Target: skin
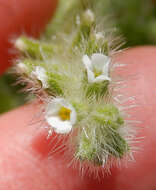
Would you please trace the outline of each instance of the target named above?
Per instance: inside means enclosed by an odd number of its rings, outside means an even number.
[[[156,111],[156,100],[155,96],[156,92],[155,84],[156,80],[156,68],[155,64],[156,54],[156,47],[149,46],[151,47],[139,47],[130,49],[118,54],[115,58],[116,60],[127,64],[126,69],[119,69],[120,76],[125,77],[127,80],[128,87],[121,90],[125,96],[136,96],[135,103],[139,106],[131,110],[132,119],[142,121],[138,128],[140,128],[138,137],[145,137],[138,145],[141,149],[134,154],[135,162],[129,162],[126,168],[121,162],[121,168],[113,167],[111,175],[107,175],[103,178],[101,175],[99,180],[93,179],[93,177],[87,177],[81,178],[78,174],[78,169],[66,168],[66,164],[61,153],[52,155],[49,160],[48,154],[54,144],[50,145],[48,140],[46,138],[47,133],[44,129],[40,128],[38,121],[40,118],[33,120],[33,125],[29,125],[32,120],[32,116],[38,114],[40,104],[36,102],[31,103],[0,116],[0,122],[1,129],[0,138],[0,177],[0,189],[11,190],[77,190],[101,190],[105,189],[116,190],[156,190],[156,182],[155,178],[156,174],[156,140],[155,136],[156,130],[156,119],[155,115]],[[2,22],[4,27],[0,31],[0,51],[2,52],[0,55],[0,67],[1,73],[9,66],[8,61],[11,57],[3,52],[8,52],[7,38],[11,35],[22,30],[31,32],[33,27],[33,23],[36,23],[38,30],[37,34],[43,29],[56,5],[56,2],[48,0],[40,1],[39,5],[37,0],[32,1],[28,0],[18,0],[16,4],[20,7],[15,10],[13,0],[9,1],[0,0],[0,19],[6,17],[6,22]],[[31,14],[36,6],[38,4],[38,16]],[[13,15],[11,17],[8,8]],[[12,27],[12,31],[8,29]]]
[[[48,21],[51,17],[54,12],[55,7],[56,9],[57,1],[55,0],[23,0],[0,0],[0,23],[4,24],[0,26],[0,48],[1,52],[0,57],[1,61],[0,68],[0,73],[1,75],[4,71],[11,63],[12,58],[15,58],[15,52],[12,48],[12,42],[11,44],[12,39],[16,38],[19,34],[27,34],[35,37],[39,35],[43,30]]]

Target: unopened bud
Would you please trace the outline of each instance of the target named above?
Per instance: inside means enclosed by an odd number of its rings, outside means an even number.
[[[20,72],[23,73],[27,73],[28,71],[28,67],[23,63],[21,62],[20,61],[17,65]]]
[[[89,9],[85,11],[83,15],[83,22],[88,25],[90,25],[94,23],[95,19],[94,13]]]
[[[15,47],[21,51],[25,51],[26,49],[26,45],[22,39],[20,38],[18,38],[15,42]]]

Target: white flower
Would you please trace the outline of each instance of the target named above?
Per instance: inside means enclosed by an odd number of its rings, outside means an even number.
[[[36,66],[34,72],[33,70],[31,74],[32,78],[35,77],[40,81],[42,82],[43,89],[44,88],[48,88],[49,84],[48,86],[48,77],[46,73],[46,71],[43,67],[39,66]]]
[[[76,112],[72,105],[67,102],[62,98],[56,98],[51,100],[47,107],[45,118],[49,125],[53,128],[56,133],[63,134],[69,133],[71,131],[72,127],[76,122]]]
[[[112,79],[109,76],[109,65],[111,61],[111,59],[107,56],[103,54],[99,53],[96,53],[91,56],[91,60],[87,55],[84,55],[82,60],[84,65],[85,65],[87,72],[88,78],[88,82],[90,83],[101,82],[106,80],[110,81]]]

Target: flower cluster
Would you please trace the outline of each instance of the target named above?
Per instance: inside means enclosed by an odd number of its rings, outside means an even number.
[[[47,109],[46,116],[45,115],[46,120],[53,129],[54,127],[55,132],[63,134],[64,133],[68,133],[72,130],[72,126],[77,123],[76,122],[76,112],[73,106],[64,99],[62,98],[55,98],[50,101],[50,102]],[[93,54],[91,57],[91,61],[90,58],[86,55],[84,55],[82,60],[86,70],[88,78],[88,83],[100,83],[104,81],[109,81],[111,80],[109,76],[109,69],[110,59],[108,56],[98,53],[100,54]],[[41,81],[42,83],[43,88],[47,87],[48,86],[47,81],[47,77],[44,69],[38,66],[34,69],[36,70],[31,73],[36,75],[37,79]]]
[[[62,30],[62,23],[58,23],[58,14],[54,20],[53,27],[49,26],[44,38],[37,40],[23,36],[19,37],[15,42],[16,48],[20,50],[22,55],[15,67],[18,74],[20,74],[20,79],[29,85],[27,90],[38,96],[42,96],[46,106],[44,113],[45,119],[49,129],[49,135],[53,131],[60,135],[64,135],[71,134],[70,139],[70,145],[74,151],[73,155],[74,159],[83,162],[91,163],[96,166],[105,166],[113,158],[119,159],[124,157],[130,150],[129,142],[127,140],[127,132],[124,132],[127,127],[122,114],[118,107],[114,103],[112,95],[110,90],[110,86],[113,81],[111,75],[112,55],[114,44],[109,41],[110,37],[108,33],[98,29],[97,12],[89,8],[87,4],[82,5],[82,1],[72,1],[69,7],[65,10],[61,7],[61,14],[64,14],[63,18],[66,18],[66,11],[69,19],[64,19],[65,24]],[[62,34],[54,31],[56,28],[61,31],[66,31]],[[71,132],[76,131],[76,136]],[[96,1],[92,1],[96,6]],[[73,27],[68,27],[72,23]],[[74,9],[76,11],[70,11]]]

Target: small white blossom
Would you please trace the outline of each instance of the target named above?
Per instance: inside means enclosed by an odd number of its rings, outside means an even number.
[[[48,77],[46,73],[46,71],[43,67],[39,66],[36,66],[34,72],[33,70],[31,74],[32,78],[35,77],[40,81],[41,81],[43,88],[48,88],[49,84],[48,86]]]
[[[101,82],[106,80],[110,81],[112,79],[109,76],[109,65],[111,61],[111,59],[107,56],[103,54],[99,53],[96,53],[91,56],[91,60],[87,55],[84,55],[82,60],[84,65],[85,65],[86,71],[87,69],[88,82],[90,83]]]
[[[67,102],[62,98],[56,98],[51,100],[47,107],[45,118],[48,124],[53,128],[55,132],[61,134],[65,134],[69,133],[72,129],[72,127],[76,122],[76,112],[72,105]]]

